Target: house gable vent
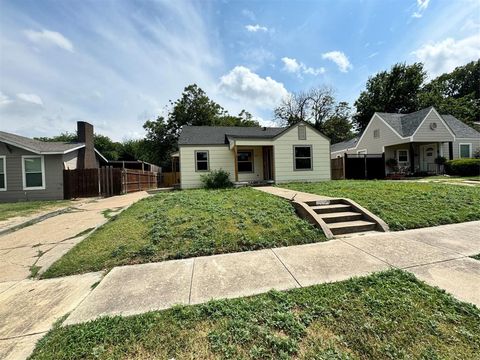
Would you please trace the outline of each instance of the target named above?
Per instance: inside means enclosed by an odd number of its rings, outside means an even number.
[[[306,126],[304,124],[300,124],[298,127],[298,140],[306,140]]]

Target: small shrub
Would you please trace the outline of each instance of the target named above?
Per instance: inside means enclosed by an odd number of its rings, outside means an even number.
[[[229,178],[230,174],[226,171],[221,169],[219,170],[214,170],[207,174],[201,175],[201,180],[205,188],[209,189],[213,189],[228,188],[232,187],[233,185]]]
[[[475,176],[480,175],[480,159],[468,158],[470,159],[460,159],[447,161],[445,164],[445,169],[446,173],[450,175],[467,176]]]

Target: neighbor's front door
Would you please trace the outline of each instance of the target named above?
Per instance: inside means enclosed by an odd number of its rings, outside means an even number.
[[[423,171],[432,172],[436,172],[437,167],[435,163],[435,159],[437,156],[437,148],[436,144],[430,144],[426,145],[422,145],[420,148],[421,150],[421,170]]]

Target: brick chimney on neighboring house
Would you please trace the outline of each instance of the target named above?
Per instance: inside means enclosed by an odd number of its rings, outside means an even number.
[[[77,130],[78,142],[85,143],[85,147],[79,150],[77,167],[80,169],[84,169],[97,168],[97,166],[94,148],[94,130],[93,126],[89,123],[81,121],[77,121]]]

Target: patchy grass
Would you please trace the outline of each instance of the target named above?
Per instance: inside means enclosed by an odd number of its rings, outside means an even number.
[[[37,212],[41,212],[49,210],[54,210],[68,205],[72,202],[68,201],[58,200],[60,201],[29,201],[9,203],[0,203],[0,221],[3,221],[13,217],[17,217],[26,216],[33,214]]]
[[[395,269],[366,277],[283,292],[274,291],[254,297],[210,302],[202,305],[178,307],[169,310],[128,317],[103,318],[84,324],[55,328],[39,341],[31,359],[209,359],[477,359],[480,352],[480,310],[472,305],[460,302],[442,291],[420,282],[411,275]]]
[[[392,230],[401,230],[478,220],[480,220],[480,213],[478,209],[480,202],[480,192],[478,188],[465,186],[453,186],[448,184],[388,181],[339,180],[315,183],[293,183],[282,185],[283,187],[295,190],[333,197],[345,197],[354,200],[384,220]]]
[[[225,190],[196,190],[158,194],[138,202],[112,219],[75,247],[55,263],[44,273],[43,277],[52,277],[111,268],[118,265],[149,262],[198,256],[292,245],[326,240],[323,233],[305,221],[297,217],[292,206],[286,200],[248,188]]]
[[[480,176],[466,176],[462,177],[460,176],[453,176],[439,175],[437,176],[429,176],[422,179],[423,180],[438,180],[456,182],[461,182],[465,180],[476,181],[480,181]]]

